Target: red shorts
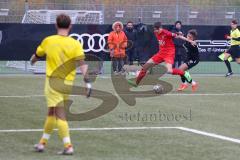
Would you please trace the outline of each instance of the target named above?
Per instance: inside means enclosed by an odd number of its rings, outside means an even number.
[[[158,64],[163,62],[171,64],[174,64],[175,54],[175,49],[170,49],[172,50],[161,51],[156,54],[151,58],[155,64]]]

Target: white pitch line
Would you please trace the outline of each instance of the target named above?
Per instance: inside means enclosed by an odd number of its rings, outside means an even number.
[[[187,93],[189,94],[185,93],[171,93],[167,94],[163,94],[163,96],[240,96],[240,93]],[[43,97],[46,95],[0,95],[0,98],[26,98],[39,97]],[[127,95],[131,96],[132,95],[137,95],[135,94],[121,94],[123,95]],[[141,96],[146,95],[150,95],[148,94],[136,94]],[[71,95],[71,97],[74,97],[79,96],[81,95]],[[107,96],[109,95],[101,95],[102,97]],[[117,93],[114,95],[118,95]],[[155,93],[152,94],[155,95]]]
[[[115,127],[113,128],[70,128],[71,131],[103,131],[120,130],[149,130],[166,129],[178,129],[178,127]],[[44,130],[42,129],[11,129],[7,130],[0,130],[0,133],[11,133],[18,132],[16,133],[21,132],[41,132]],[[58,130],[56,129],[55,129],[53,130]]]
[[[188,132],[194,133],[196,134],[205,136],[214,138],[219,139],[226,141],[228,141],[240,144],[240,139],[237,139],[229,137],[216,134],[207,132],[201,131],[194,129],[182,127],[178,127],[177,129]]]
[[[27,98],[38,97],[42,97],[45,95],[3,95],[1,96],[0,97],[1,98]]]
[[[71,131],[106,131],[123,130],[152,130],[169,129],[175,129],[187,132],[189,132],[200,135],[208,137],[210,137],[222,140],[231,142],[240,144],[240,139],[233,138],[225,136],[212,133],[207,132],[194,129],[183,127],[114,127],[112,128],[70,128]],[[30,132],[41,132],[44,130],[42,129],[12,129],[8,130],[0,130],[0,133],[13,133]],[[56,128],[55,130],[57,130]]]
[[[164,96],[239,96],[240,94],[240,93],[191,93],[187,94],[185,93],[171,93],[169,94],[164,94]]]

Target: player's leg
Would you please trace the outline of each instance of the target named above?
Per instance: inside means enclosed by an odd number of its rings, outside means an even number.
[[[235,46],[234,49],[234,53],[232,55],[233,59],[234,57],[236,62],[238,64],[240,64],[240,46]]]
[[[185,64],[187,67],[188,68],[184,71],[187,72],[186,70],[189,70],[195,66],[199,63],[199,60],[190,60],[185,63]],[[193,79],[188,83],[191,83],[192,87],[192,91],[195,92],[198,88],[199,84],[195,81]]]
[[[145,76],[148,70],[154,66],[155,66],[156,63],[155,62],[153,58],[153,57],[151,58],[143,65],[141,70],[138,75],[135,82],[133,82],[130,80],[128,80],[128,83],[133,86],[136,87],[138,86],[141,81]]]
[[[184,76],[181,76],[181,80],[182,82],[180,86],[177,90],[180,91],[182,91],[188,88],[188,84]],[[184,63],[180,65],[179,69],[184,71],[188,70],[188,67],[186,63]]]
[[[73,148],[70,137],[69,128],[68,121],[67,123],[65,112],[65,108],[63,107],[56,107],[55,111],[56,119],[57,126],[60,139],[63,141],[64,146],[64,150],[58,153],[60,154],[69,155],[73,154]]]
[[[49,84],[49,80],[50,79],[46,78],[45,83],[45,95],[47,102],[48,109],[48,113],[47,117],[45,121],[43,134],[38,144],[34,145],[35,151],[40,152],[44,151],[44,149],[47,144],[48,140],[49,140],[54,128],[55,128],[56,124],[55,107],[55,102],[52,100],[56,99],[55,94],[51,94],[53,93],[52,89]]]
[[[155,67],[155,64],[153,60],[152,59],[151,57],[143,66],[138,76],[137,75],[136,84],[138,85],[144,77],[149,69],[153,67],[154,65]]]
[[[228,53],[224,53],[224,61],[226,66],[228,70],[228,72],[225,76],[227,77],[232,75],[233,74],[230,62],[229,63],[228,59],[231,55]],[[228,50],[231,51],[231,48]]]
[[[172,64],[167,62],[166,61],[166,65],[167,71],[169,74],[183,76],[184,75],[184,71],[181,70],[176,68],[172,68]]]
[[[174,65],[174,61],[175,55],[174,57],[175,49],[170,49],[164,52],[168,53],[164,55],[166,56],[163,57],[163,61],[164,60],[166,64],[167,70],[168,73],[174,75],[184,76],[185,78],[188,82],[191,81],[191,77],[188,72],[185,72],[181,70],[176,68],[172,68],[173,63]]]
[[[175,75],[179,75],[180,77],[184,77],[185,78],[187,82],[191,83],[192,81],[192,79],[189,73],[190,72],[186,72],[182,70],[176,68],[172,68],[172,63],[169,63],[165,61],[166,62],[167,72],[170,74]]]
[[[46,144],[47,146],[48,140],[49,140],[54,128],[55,128],[56,124],[55,107],[48,107],[48,115],[45,121],[43,134],[38,144],[37,143],[34,147],[37,152],[43,152],[45,148]]]

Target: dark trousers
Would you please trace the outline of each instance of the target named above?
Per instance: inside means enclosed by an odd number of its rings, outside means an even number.
[[[175,54],[175,59],[173,67],[175,68],[179,68],[182,63],[183,63],[186,58],[186,52],[184,48],[182,47],[176,47]]]
[[[126,64],[131,65],[133,65],[134,57],[135,59],[135,54],[134,49],[129,49],[131,50],[126,51],[127,55],[126,62]]]
[[[113,72],[121,72],[124,64],[124,58],[123,57],[117,58],[118,57],[113,57],[112,60]]]

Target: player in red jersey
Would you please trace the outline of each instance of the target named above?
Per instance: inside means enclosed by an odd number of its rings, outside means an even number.
[[[137,87],[146,74],[148,70],[149,69],[158,64],[164,62],[166,63],[167,72],[173,75],[178,75],[185,78],[187,81],[191,81],[191,78],[188,72],[183,71],[179,69],[173,68],[172,69],[173,62],[174,64],[175,52],[175,47],[173,42],[173,38],[178,38],[178,36],[178,35],[162,28],[161,22],[156,22],[154,25],[154,32],[159,42],[159,52],[149,59],[143,66],[140,72],[137,77],[135,82],[128,80],[129,84],[135,87]],[[180,39],[182,37],[180,36],[179,36]]]

